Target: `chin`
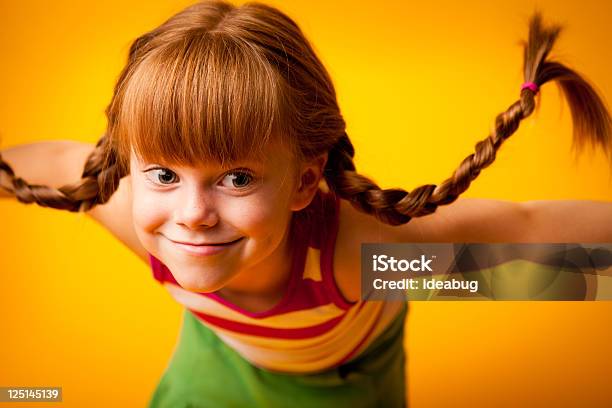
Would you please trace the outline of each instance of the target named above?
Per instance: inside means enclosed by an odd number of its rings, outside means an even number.
[[[191,271],[190,268],[182,268],[180,274],[174,274],[174,277],[181,287],[189,291],[195,292],[206,293],[214,292],[224,287],[228,283],[232,276],[227,276],[222,273],[218,273],[210,269],[200,268],[193,268]]]

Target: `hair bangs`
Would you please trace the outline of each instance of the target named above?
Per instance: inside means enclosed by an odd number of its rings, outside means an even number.
[[[207,33],[197,33],[158,49],[145,56],[135,68],[125,86],[116,124],[115,134],[122,152],[129,155],[131,148],[144,161],[196,165],[205,161],[215,161],[223,164],[244,159],[261,158],[268,143],[274,138],[285,144],[288,140],[285,127],[281,121],[281,79],[274,69],[254,46],[219,34]]]

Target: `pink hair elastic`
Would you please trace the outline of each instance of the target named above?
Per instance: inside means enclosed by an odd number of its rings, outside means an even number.
[[[537,93],[539,89],[538,85],[533,82],[525,82],[521,87],[521,91],[528,88],[528,90],[529,88],[532,92]]]

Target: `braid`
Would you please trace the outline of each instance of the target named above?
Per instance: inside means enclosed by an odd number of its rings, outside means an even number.
[[[104,134],[98,142],[95,149],[88,158],[80,181],[75,183],[63,186],[57,189],[42,185],[30,185],[24,179],[17,177],[11,167],[0,157],[0,168],[9,178],[12,186],[3,188],[15,196],[18,201],[27,204],[34,202],[41,206],[71,211],[71,212],[86,211],[97,205],[106,203],[119,186],[119,181],[127,173],[118,162],[114,150],[109,147],[108,135]]]
[[[340,197],[349,201],[356,208],[361,211],[375,216],[381,221],[391,225],[397,225],[409,222],[412,217],[424,215],[434,212],[436,207],[427,202],[426,199],[436,187],[435,185],[425,185],[417,188],[410,192],[399,189],[389,189],[383,190],[372,180],[356,172],[353,161],[354,149],[348,137],[345,133],[330,151],[325,172],[325,178],[330,188]],[[410,201],[410,208],[399,210],[398,206],[405,206]]]
[[[521,90],[520,99],[496,117],[494,130],[491,135],[476,144],[474,153],[465,158],[451,177],[445,180],[438,186],[430,184],[421,186],[409,192],[399,189],[383,190],[371,180],[356,173],[353,161],[354,149],[345,132],[330,151],[325,177],[331,189],[342,198],[349,200],[355,208],[375,216],[381,221],[391,225],[397,225],[409,222],[411,218],[433,213],[438,206],[452,203],[464,192],[478,175],[495,160],[496,154],[502,143],[516,131],[521,120],[529,116],[535,108],[535,96],[539,87],[545,83],[554,80],[558,82],[569,104],[573,121],[574,145],[580,149],[586,144],[603,147],[608,157],[612,158],[612,121],[604,103],[589,83],[574,71],[555,61],[545,61],[561,30],[559,26],[543,27],[540,14],[535,14],[530,21],[530,30],[528,42],[524,44],[524,69],[525,81],[534,83],[537,88],[525,87]]]

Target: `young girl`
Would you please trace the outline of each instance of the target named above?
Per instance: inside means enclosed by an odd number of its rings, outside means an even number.
[[[451,177],[437,185],[425,185],[411,190],[383,189],[354,169],[354,149],[346,132],[331,79],[296,24],[278,10],[255,2],[239,7],[221,2],[202,2],[189,7],[134,42],[107,109],[108,129],[93,150],[81,145],[61,144],[66,163],[85,163],[81,181],[55,189],[48,186],[64,173],[50,175],[47,183],[31,184],[20,175],[32,172],[35,147],[19,147],[1,152],[0,173],[4,194],[27,203],[90,214],[151,266],[153,275],[186,310],[179,345],[151,401],[150,407],[228,406],[404,406],[403,302],[373,302],[360,297],[360,244],[366,242],[423,242],[610,241],[612,229],[600,223],[612,216],[612,205],[604,203],[519,204],[456,200],[483,169],[492,163],[500,146],[534,110],[539,89],[547,82],[557,81],[570,104],[577,144],[593,143],[612,153],[610,116],[593,88],[572,70],[547,58],[560,29],[543,27],[538,15],[532,19],[524,57],[525,83],[518,89],[519,99],[497,118],[492,134],[476,145],[475,152],[464,160]],[[584,230],[568,230],[560,223],[571,215]]]

